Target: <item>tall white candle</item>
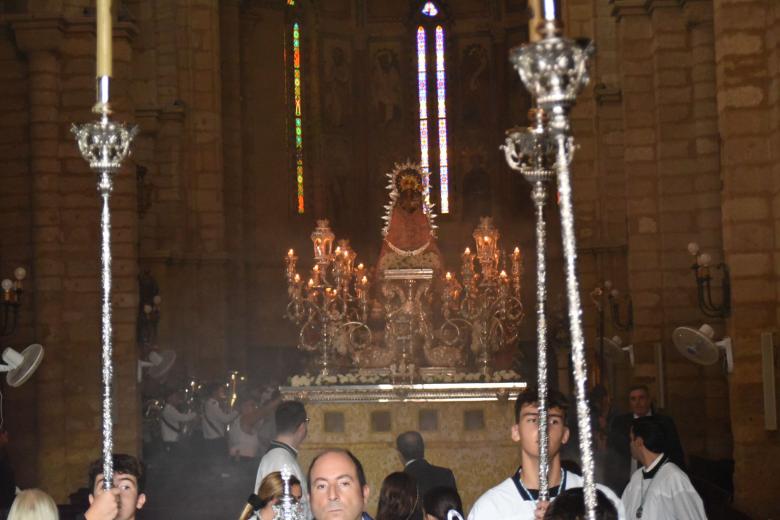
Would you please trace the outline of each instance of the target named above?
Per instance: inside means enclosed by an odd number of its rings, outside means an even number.
[[[555,20],[556,18],[555,0],[544,0],[544,9],[545,13],[544,15],[546,20]]]
[[[96,73],[97,77],[112,76],[112,27],[111,0],[97,0],[97,64]]]

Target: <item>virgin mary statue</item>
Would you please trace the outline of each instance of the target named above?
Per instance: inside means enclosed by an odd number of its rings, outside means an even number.
[[[397,163],[389,174],[390,203],[386,206],[385,225],[383,232],[384,237],[376,270],[380,276],[388,269],[400,269],[431,268],[438,274],[442,267],[442,258],[436,242],[434,216],[429,198],[428,179],[427,173],[423,173],[419,165],[411,162]]]

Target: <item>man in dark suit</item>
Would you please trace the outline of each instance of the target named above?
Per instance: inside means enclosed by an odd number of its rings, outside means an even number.
[[[663,428],[666,446],[664,451],[674,463],[684,471],[686,470],[684,454],[675,424],[671,417],[655,413],[653,409],[649,391],[646,385],[634,385],[629,392],[629,405],[631,412],[615,416],[609,427],[607,442],[610,457],[615,461],[611,466],[615,470],[610,472],[612,477],[608,483],[616,493],[621,494],[635,468],[632,464],[629,435],[633,419],[652,415],[656,417]]]
[[[420,433],[416,431],[409,431],[397,436],[396,445],[405,467],[404,471],[415,478],[418,488],[418,506],[421,506],[424,495],[433,488],[440,487],[448,487],[457,490],[454,474],[450,469],[433,465],[424,459],[424,442]],[[422,508],[417,507],[413,518],[422,519]]]

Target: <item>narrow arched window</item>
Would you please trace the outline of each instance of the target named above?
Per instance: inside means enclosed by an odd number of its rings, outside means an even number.
[[[423,4],[420,10],[419,23],[416,32],[417,66],[419,113],[420,149],[420,160],[423,171],[430,174],[438,181],[439,201],[439,211],[443,214],[449,213],[449,177],[446,96],[446,37],[441,7],[437,2],[429,1]],[[435,99],[434,103],[428,103],[429,98]]]
[[[292,79],[292,88],[290,93],[292,110],[290,116],[292,131],[291,137],[294,147],[294,154],[293,167],[296,198],[295,205],[298,214],[303,214],[305,209],[304,186],[303,109],[302,90],[303,79],[302,75],[301,46],[301,37],[302,29],[296,8],[296,0],[286,0],[287,5],[291,10],[291,22],[289,36],[285,43],[288,57],[286,61],[289,75]]]

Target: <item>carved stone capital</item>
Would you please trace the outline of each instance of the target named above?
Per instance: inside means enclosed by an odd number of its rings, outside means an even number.
[[[681,6],[681,0],[647,0],[647,9],[648,13],[652,13],[654,10],[659,9],[670,8],[679,9]]]
[[[90,33],[94,34],[96,32],[95,17],[79,17],[77,18],[71,18],[67,20],[67,31],[70,33]],[[139,31],[137,25],[130,21],[119,21],[114,23],[112,28],[113,34],[113,38],[122,40],[131,41],[136,37]]]
[[[64,32],[64,21],[60,18],[36,19],[29,18],[14,21],[11,25],[14,33],[16,44],[20,51],[25,54],[29,54],[37,52],[45,52],[58,53],[63,40]]]
[[[612,5],[612,9],[611,14],[618,19],[629,16],[645,16],[648,14],[647,5],[650,0],[610,0],[610,4]]]

